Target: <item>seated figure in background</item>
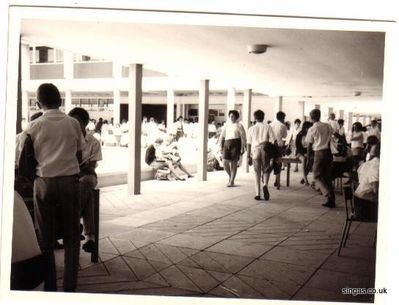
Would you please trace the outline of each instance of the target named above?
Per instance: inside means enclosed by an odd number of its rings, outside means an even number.
[[[379,178],[380,150],[380,145],[377,136],[368,136],[366,150],[369,155],[369,159],[358,167],[357,174],[358,172],[358,185],[354,193],[354,204],[356,217],[365,220],[377,220],[378,212],[378,200]]]

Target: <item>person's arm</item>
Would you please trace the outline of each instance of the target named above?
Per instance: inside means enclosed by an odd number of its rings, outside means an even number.
[[[245,151],[246,146],[247,142],[245,129],[244,128],[242,124],[240,122],[239,124],[241,140],[241,153],[242,155]]]
[[[221,151],[223,150],[224,141],[226,136],[226,126],[223,126],[222,129],[219,139],[220,152]]]

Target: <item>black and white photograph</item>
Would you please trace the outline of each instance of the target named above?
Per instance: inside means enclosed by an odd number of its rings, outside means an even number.
[[[206,11],[199,6],[193,9],[119,2],[96,5],[92,2],[64,1],[54,6],[47,1],[11,1],[6,7],[8,22],[5,47],[4,139],[2,182],[1,290],[4,297],[18,300],[57,301],[60,295],[65,301],[119,303],[193,303],[286,301],[387,304],[396,297],[392,281],[397,271],[390,265],[397,241],[390,239],[397,228],[389,227],[398,218],[395,194],[397,120],[393,104],[397,102],[396,84],[393,74],[398,31],[395,19],[371,19],[347,12],[343,17],[279,14],[264,7],[257,13],[254,5],[240,11],[216,6]]]

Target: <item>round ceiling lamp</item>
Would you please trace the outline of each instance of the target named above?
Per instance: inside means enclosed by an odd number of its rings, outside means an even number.
[[[261,54],[266,52],[268,46],[263,44],[255,44],[251,45],[248,45],[248,53],[253,54]]]

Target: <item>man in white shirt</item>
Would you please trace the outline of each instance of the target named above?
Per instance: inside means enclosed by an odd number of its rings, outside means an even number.
[[[339,124],[335,118],[336,118],[334,113],[330,113],[329,117],[329,121],[328,122],[332,128],[334,133],[337,132],[339,132],[340,127]]]
[[[308,131],[305,141],[308,143],[308,161],[310,162],[311,149],[314,151],[314,156],[313,171],[314,179],[318,185],[323,195],[327,198],[327,202],[322,205],[331,208],[335,207],[335,199],[334,188],[332,182],[332,155],[330,149],[330,141],[333,134],[333,130],[330,124],[320,122],[321,113],[319,109],[313,109],[310,114],[311,119],[314,124]]]
[[[67,116],[59,110],[61,103],[61,97],[57,87],[52,84],[41,84],[37,91],[38,104],[43,111],[43,115],[31,123],[27,133],[32,140],[35,157],[37,161],[36,172],[37,177],[34,181],[34,210],[39,243],[42,252],[49,256],[47,277],[45,281],[45,291],[57,291],[56,274],[54,252],[57,225],[62,225],[63,240],[65,248],[64,275],[63,289],[67,292],[72,292],[76,290],[79,259],[80,237],[79,229],[80,213],[79,182],[78,177],[82,148],[84,141],[79,123],[73,118]],[[62,218],[62,224],[57,223],[55,216],[57,208],[61,210]]]
[[[267,155],[265,149],[265,145],[267,142],[274,143],[275,139],[272,128],[268,124],[264,124],[264,112],[260,110],[254,111],[254,117],[256,122],[254,126],[252,126],[248,129],[247,148],[249,165],[253,162],[255,177],[255,191],[256,193],[255,200],[260,200],[261,190],[261,179],[262,177],[263,184],[262,188],[265,200],[269,200],[270,197],[268,189],[268,182],[272,168],[270,163],[270,159]]]
[[[368,136],[376,136],[379,141],[381,137],[381,133],[379,129],[378,124],[376,120],[372,120],[371,122],[371,126],[369,127],[368,132],[367,131]]]
[[[276,120],[270,124],[271,129],[272,128],[278,148],[278,157],[273,159],[273,167],[276,178],[274,185],[280,190],[280,176],[282,165],[281,159],[284,154],[285,148],[285,140],[287,136],[288,131],[286,126],[284,122],[286,114],[280,110],[276,115]]]

